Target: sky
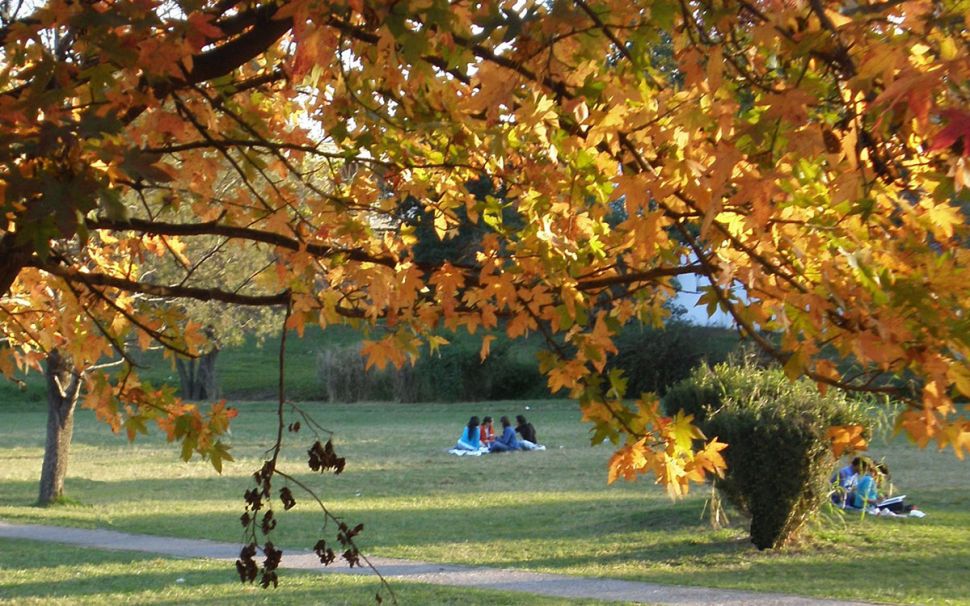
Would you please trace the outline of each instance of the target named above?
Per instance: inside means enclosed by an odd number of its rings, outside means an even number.
[[[695,276],[689,275],[677,278],[682,288],[675,299],[676,304],[683,306],[687,311],[687,317],[693,324],[731,327],[735,324],[728,315],[720,310],[716,311],[714,316],[708,317],[705,305],[698,306],[697,301],[700,295],[699,287],[707,283],[701,281]]]

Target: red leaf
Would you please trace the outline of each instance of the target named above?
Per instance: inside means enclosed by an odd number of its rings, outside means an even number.
[[[963,110],[953,109],[949,109],[941,112],[948,122],[947,126],[938,133],[933,139],[928,151],[932,152],[948,148],[952,145],[959,139],[963,139],[962,148],[962,156],[970,156],[970,113]]]

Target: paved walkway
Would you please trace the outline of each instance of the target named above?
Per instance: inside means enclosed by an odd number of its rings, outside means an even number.
[[[868,606],[863,603],[816,599],[778,594],[760,593],[579,577],[501,569],[476,568],[387,558],[369,558],[385,578],[442,585],[523,592],[545,596],[571,598],[590,598],[660,605],[684,606]],[[180,558],[206,558],[230,561],[236,561],[241,545],[237,544],[131,534],[107,530],[97,530],[9,523],[0,521],[0,538],[23,539],[86,546],[99,549],[133,551],[165,555]],[[345,564],[335,563],[328,567],[322,567],[313,552],[292,552],[285,549],[281,568],[329,574],[373,574],[368,568],[350,568]]]

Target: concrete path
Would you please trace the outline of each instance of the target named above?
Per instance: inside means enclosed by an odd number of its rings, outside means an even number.
[[[660,605],[701,606],[868,606],[863,603],[816,599],[787,595],[665,585],[616,580],[577,577],[503,569],[478,568],[374,557],[369,559],[385,578],[441,585],[514,591],[553,597],[588,598]],[[205,558],[230,561],[237,560],[241,545],[203,540],[184,539],[131,534],[107,530],[16,524],[0,521],[0,538],[23,539],[86,546],[98,549],[135,551],[184,558]],[[313,552],[294,552],[284,549],[281,568],[312,572],[369,575],[373,572],[366,568],[350,568],[343,563],[322,567]]]

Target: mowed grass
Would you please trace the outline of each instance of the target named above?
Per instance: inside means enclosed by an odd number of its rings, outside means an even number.
[[[288,436],[283,467],[315,487],[330,508],[351,524],[365,523],[359,544],[368,554],[624,579],[791,593],[823,597],[915,604],[970,604],[970,463],[958,461],[951,454],[918,450],[902,442],[874,443],[873,454],[890,462],[896,485],[929,514],[926,519],[834,519],[816,526],[802,545],[776,552],[758,552],[751,546],[741,525],[713,532],[700,517],[708,492],[701,488],[675,503],[649,481],[605,485],[610,446],[591,447],[576,404],[565,401],[442,404],[307,404],[303,407],[334,434],[337,451],[349,460],[341,476],[312,474],[305,466],[305,451],[314,438],[303,433]],[[242,404],[231,435],[237,460],[218,475],[204,462],[180,463],[175,448],[156,435],[129,444],[97,424],[86,410],[80,414],[67,490],[77,504],[46,509],[32,508],[41,461],[45,419],[43,409],[22,404],[0,409],[0,520],[106,528],[160,535],[241,541],[242,496],[275,433],[274,405],[266,403]],[[470,414],[499,416],[527,414],[549,451],[460,458],[445,454]],[[332,529],[322,530],[320,512],[296,491],[297,508],[280,514],[273,542],[286,548],[308,548],[320,537],[332,538]]]
[[[70,546],[52,546],[35,542],[0,539],[0,604],[33,605],[87,605],[146,604],[167,605],[204,604],[208,605],[265,604],[276,606],[315,604],[328,606],[376,604],[376,595],[381,592],[384,603],[391,603],[390,595],[373,576],[288,573],[279,588],[264,589],[254,585],[241,585],[234,573],[225,563],[207,560],[167,559],[138,553],[93,550]],[[537,597],[520,593],[443,587],[417,583],[395,582],[392,590],[399,604],[433,604],[471,606],[554,606],[560,604],[592,606],[611,603],[597,600],[568,600]]]

